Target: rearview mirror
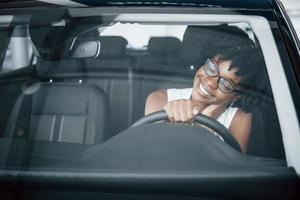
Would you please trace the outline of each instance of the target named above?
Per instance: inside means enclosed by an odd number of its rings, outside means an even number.
[[[75,39],[72,45],[71,44],[70,52],[69,56],[67,56],[65,57],[72,58],[96,58],[100,53],[100,48],[101,46],[100,41],[95,40],[91,40]]]
[[[100,52],[100,43],[97,39],[93,38],[87,38],[72,36],[72,34],[68,34],[65,27],[43,27],[41,28],[32,28],[30,32],[30,36],[33,43],[33,47],[34,53],[37,57],[40,57],[45,60],[54,60],[78,58],[94,58],[98,56]]]

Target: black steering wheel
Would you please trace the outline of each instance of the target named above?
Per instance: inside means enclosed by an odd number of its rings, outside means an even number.
[[[211,129],[217,134],[221,136],[225,142],[238,151],[241,152],[241,148],[239,144],[232,134],[223,125],[213,118],[207,116],[203,114],[199,113],[200,114],[196,115],[194,121],[207,127]],[[134,123],[131,127],[139,126],[140,125],[145,124],[152,123],[168,119],[167,113],[164,111],[158,111],[145,116]]]

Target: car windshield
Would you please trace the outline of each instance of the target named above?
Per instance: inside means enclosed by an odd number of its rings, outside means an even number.
[[[42,13],[48,17],[41,16],[41,12],[0,16],[1,57],[0,91],[1,95],[0,108],[1,112],[0,125],[2,156],[1,166],[11,169],[18,168],[45,168],[55,170],[66,160],[71,160],[76,167],[86,171],[88,167],[78,161],[97,151],[97,162],[101,163],[101,159],[106,159],[102,167],[108,163],[107,158],[114,158],[112,162],[135,156],[140,152],[126,151],[125,145],[144,145],[139,142],[134,143],[134,137],[125,139],[131,135],[132,126],[137,120],[161,110],[166,111],[170,120],[169,106],[173,102],[183,100],[194,102],[195,107],[201,107],[197,112],[208,116],[223,125],[237,141],[242,148],[241,156],[254,156],[281,159],[285,159],[281,136],[281,129],[273,96],[270,78],[276,69],[276,64],[281,66],[274,39],[261,34],[271,31],[267,20],[261,17],[232,13],[232,15],[200,14],[177,14],[91,13],[81,12],[79,8],[57,13]],[[182,137],[190,137],[188,131],[198,126],[193,122],[182,122],[175,120],[171,124],[165,116],[164,122],[148,124],[149,130],[157,124],[168,124],[175,126],[186,126],[186,132],[182,132]],[[176,142],[172,140],[172,134],[169,130],[169,143]],[[219,131],[210,131],[214,136]],[[142,130],[139,135],[144,136]],[[151,144],[146,147],[151,149]]]

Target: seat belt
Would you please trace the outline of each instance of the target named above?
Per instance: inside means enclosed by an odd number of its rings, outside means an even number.
[[[27,95],[25,94],[23,98],[23,101],[16,121],[16,125],[15,130],[13,136],[15,138],[24,138],[22,139],[28,138],[29,134],[29,131],[32,107],[32,95]]]
[[[32,107],[32,94],[38,90],[40,85],[36,84],[37,86],[32,87],[33,89],[30,88],[30,86],[26,89],[22,91],[21,95],[17,98],[16,102],[9,117],[6,128],[4,134],[4,138],[13,138],[15,137],[20,138],[24,138],[29,135],[28,134],[29,129],[30,125],[30,118]]]
[[[4,134],[4,138],[16,138],[14,137],[21,138],[26,138],[28,135],[28,133],[30,125],[30,116],[32,105],[31,98],[32,100],[32,95],[27,95],[21,94],[18,98],[13,108],[10,116],[8,120],[6,128]]]
[[[21,107],[23,102],[24,96],[24,95],[22,92],[21,95],[17,98],[16,103],[15,103],[11,113],[8,119],[6,128],[4,134],[4,138],[13,138],[14,132],[15,132],[16,122],[18,118]]]

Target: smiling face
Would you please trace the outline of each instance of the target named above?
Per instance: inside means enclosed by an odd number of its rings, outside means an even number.
[[[211,61],[217,66],[219,73],[218,71],[219,76],[210,76],[205,72],[204,65],[199,68],[195,75],[193,85],[192,98],[196,103],[207,104],[207,105],[214,104],[229,104],[238,97],[234,91],[229,93],[224,93],[218,85],[219,77],[227,80],[237,86],[242,79],[242,77],[235,74],[238,70],[237,68],[230,68],[232,61],[230,60],[222,60],[219,56],[215,56]]]

